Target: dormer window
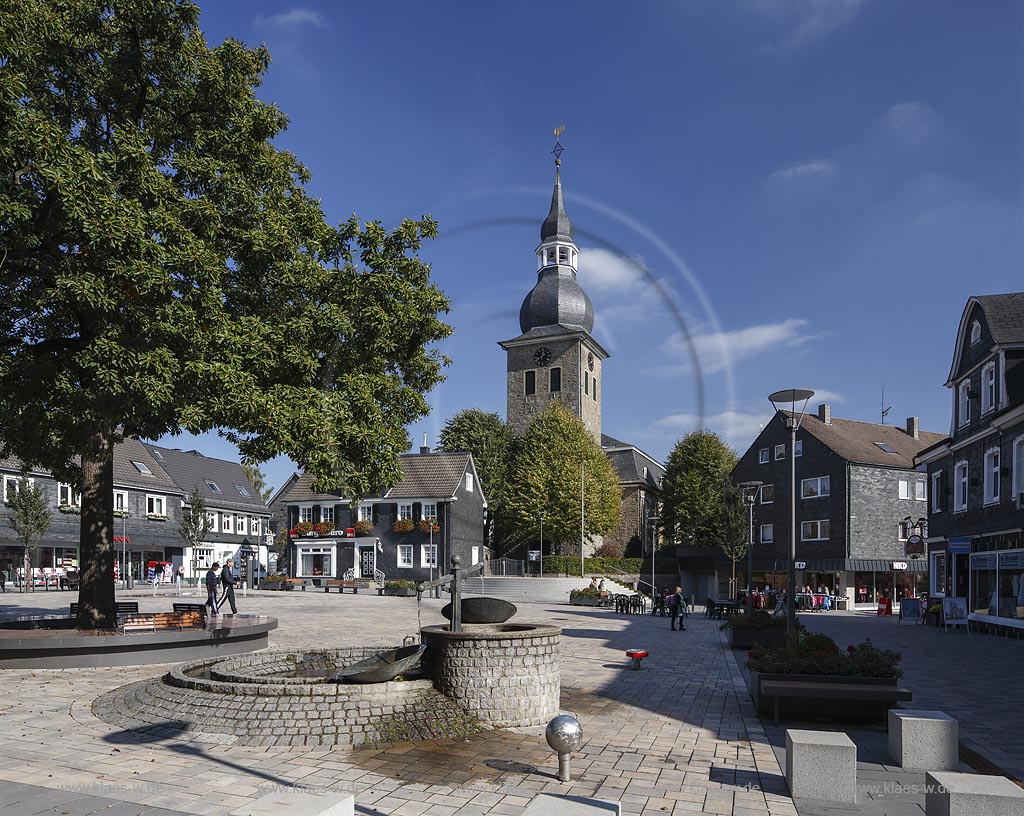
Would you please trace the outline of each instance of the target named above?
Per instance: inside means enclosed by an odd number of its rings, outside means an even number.
[[[972,345],[980,341],[981,337],[981,327],[979,321],[976,320],[971,323],[970,338],[970,342]]]

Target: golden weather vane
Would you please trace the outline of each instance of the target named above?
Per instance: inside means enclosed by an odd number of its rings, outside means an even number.
[[[565,148],[560,143],[559,138],[565,130],[565,125],[564,124],[555,128],[553,132],[556,139],[555,145],[552,151],[556,158],[556,166],[560,166],[560,157]]]

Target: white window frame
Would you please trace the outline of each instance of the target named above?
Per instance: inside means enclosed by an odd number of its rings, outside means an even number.
[[[474,489],[474,485],[473,474],[467,472],[465,475],[465,488],[467,493],[472,493]]]
[[[414,567],[414,546],[410,544],[400,544],[397,548],[397,567],[400,569],[408,569]]]
[[[992,361],[983,366],[981,374],[981,414],[983,415],[995,409],[996,405],[996,382],[995,378],[996,368],[996,363]]]
[[[807,500],[828,497],[830,496],[830,476],[826,475],[825,476],[815,477],[801,480],[801,500]],[[806,494],[806,488],[812,483],[814,483],[814,489],[816,492],[810,495]]]
[[[207,479],[205,481],[210,490],[215,493],[222,493],[221,489],[217,483],[211,480]]]
[[[918,479],[914,481],[914,499],[918,501],[927,501],[927,482],[923,480]]]
[[[899,521],[897,527],[898,527],[897,534],[897,540],[901,542],[905,542],[910,534],[911,523],[906,521]]]
[[[243,515],[235,515],[235,534],[240,535],[247,535],[247,517]]]
[[[233,534],[233,514],[227,513],[222,514],[221,532],[225,534]]]
[[[68,483],[62,483],[58,482],[58,506],[67,506],[81,508],[81,493],[73,490],[72,486]]]
[[[311,505],[301,506],[299,507],[298,522],[306,522],[313,523],[313,509]]]
[[[398,507],[397,519],[402,520],[407,519],[411,520],[413,516],[412,513],[412,503],[407,504],[399,504]]]
[[[244,497],[250,497],[250,494],[247,488],[242,485],[235,483],[234,486],[239,494]]]
[[[931,594],[938,597],[945,597],[946,592],[945,581],[941,587],[936,585],[936,580],[938,573],[937,564],[940,559],[944,566],[942,571],[945,578],[948,565],[947,551],[943,550],[932,551],[930,562],[929,579]]]
[[[140,474],[147,476],[154,476],[154,475],[148,466],[144,463],[135,460],[131,460],[132,464]]]
[[[13,484],[13,489],[16,495],[18,486],[21,480],[21,476],[4,475],[3,484],[3,496],[4,502],[7,502],[10,494],[9,488],[8,486]],[[28,480],[29,485],[34,485],[34,479],[30,477]]]
[[[903,500],[911,500],[911,483],[909,479],[898,479],[898,499]]]
[[[759,539],[761,544],[770,544],[774,542],[774,524],[762,524],[760,526]]]
[[[984,505],[996,504],[1000,502],[1000,473],[1001,451],[997,445],[985,451],[983,463],[984,499]]]
[[[206,511],[208,528],[208,532],[213,533],[219,532],[219,513],[215,511]]]
[[[958,427],[963,427],[969,424],[970,420],[970,399],[969,401],[970,385],[969,380],[965,380],[958,385]]]
[[[261,535],[261,519],[257,517],[250,517],[249,522],[250,535],[257,536]]]
[[[322,577],[329,578],[337,574],[336,566],[337,552],[336,547],[330,546],[306,546],[300,545],[296,547],[296,577]],[[322,576],[307,575],[302,571],[303,555],[328,555],[330,567]]]
[[[360,504],[358,507],[358,521],[372,521],[372,505],[366,504]]]
[[[437,519],[437,503],[424,503],[422,506],[422,518],[430,518]]]
[[[1013,442],[1011,448],[1012,476],[1012,487],[1013,497],[1019,499],[1020,495],[1024,492],[1024,435],[1016,438]]]
[[[970,342],[972,345],[980,341],[981,337],[981,327],[979,321],[976,320],[972,322],[970,330]]]
[[[766,484],[761,486],[759,493],[759,503],[763,505],[769,504],[773,504],[774,500],[774,484]],[[769,488],[771,497],[766,499],[765,496],[765,488]]]
[[[759,451],[759,464],[765,464],[770,462],[770,456],[771,452],[769,448],[761,448]]]
[[[128,513],[128,491],[120,490],[113,490],[113,508],[115,512]]]
[[[814,520],[801,522],[801,541],[825,541],[829,540],[830,531],[829,524],[829,519]],[[817,525],[814,529],[816,536],[811,536],[806,535],[809,529],[807,525]],[[824,527],[824,535],[821,534]]]
[[[783,443],[774,446],[774,457],[775,461],[783,460],[785,458],[786,450],[786,445]]]
[[[969,504],[969,466],[967,460],[961,460],[955,464],[954,469],[953,491],[954,499],[953,508],[955,512],[966,510]]]
[[[328,522],[335,523],[335,509],[334,505],[321,505],[321,522]]]
[[[475,565],[479,563],[480,559],[480,546],[473,546],[471,549],[471,565]]]
[[[931,474],[931,491],[930,512],[934,513],[938,513],[942,511],[941,501],[942,497],[941,492],[941,481],[942,471],[936,471]]]
[[[437,566],[436,562],[438,545],[436,543],[432,547],[429,543],[421,545],[421,567]],[[431,549],[432,551],[433,558],[431,561]]]
[[[146,499],[146,508],[147,516],[167,516],[167,505],[166,496],[151,494],[147,494]]]
[[[803,444],[802,440],[796,440],[794,447],[794,457],[802,457],[802,448]]]

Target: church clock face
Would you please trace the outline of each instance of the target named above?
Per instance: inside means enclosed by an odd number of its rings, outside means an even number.
[[[540,347],[535,352],[533,356],[534,363],[539,366],[547,366],[551,359],[551,351],[546,347]]]
[[[594,367],[594,356],[592,352],[588,352],[587,361],[588,370],[593,371]]]

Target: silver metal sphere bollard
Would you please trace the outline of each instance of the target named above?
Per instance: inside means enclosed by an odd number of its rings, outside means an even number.
[[[551,720],[546,727],[545,736],[550,747],[558,754],[559,762],[559,779],[564,782],[571,782],[570,769],[570,760],[571,752],[581,749],[583,738],[583,730],[581,725],[574,717],[567,715],[559,715]]]

